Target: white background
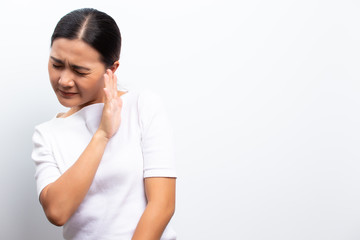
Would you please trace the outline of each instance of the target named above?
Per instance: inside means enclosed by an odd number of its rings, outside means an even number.
[[[58,102],[48,82],[47,64],[51,34],[58,20],[72,10],[83,7],[94,7],[111,15],[119,25],[123,39],[121,62],[118,74],[121,83],[131,87],[151,88],[163,97],[174,127],[178,173],[176,214],[172,220],[180,240],[265,239],[315,239],[360,239],[360,116],[359,112],[360,100],[360,3],[356,1],[307,0],[289,1],[190,0],[174,1],[165,0],[141,1],[23,1],[9,1],[0,7],[1,126],[0,211],[0,239],[23,240],[62,239],[61,230],[47,221],[36,196],[34,176],[34,165],[30,157],[32,148],[31,138],[35,125],[48,120],[64,108]]]

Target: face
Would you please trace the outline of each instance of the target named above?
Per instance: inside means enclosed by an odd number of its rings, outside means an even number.
[[[103,102],[104,74],[106,70],[105,65],[101,60],[101,55],[93,48],[82,40],[71,40],[63,38],[55,39],[51,49],[48,66],[49,76],[51,84],[59,101],[63,106],[73,108],[80,108],[95,103]]]

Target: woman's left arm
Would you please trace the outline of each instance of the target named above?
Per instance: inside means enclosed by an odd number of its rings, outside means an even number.
[[[145,179],[145,191],[148,203],[144,212],[139,221],[133,236],[131,240],[159,240],[163,232],[173,215],[175,211],[175,198],[176,178],[158,177],[150,177]]]

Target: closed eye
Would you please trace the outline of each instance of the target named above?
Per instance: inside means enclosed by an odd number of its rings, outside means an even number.
[[[62,65],[60,65],[52,64],[53,68],[58,69],[62,67]]]
[[[78,71],[74,69],[73,70],[77,75],[84,76],[90,74],[88,73],[83,73]],[[63,65],[52,64],[52,67],[55,69],[59,69],[63,67]]]
[[[73,70],[74,72],[79,75],[84,76],[90,74],[88,73],[83,73],[78,71],[74,69]]]

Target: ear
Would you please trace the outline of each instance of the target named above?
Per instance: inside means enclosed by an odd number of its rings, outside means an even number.
[[[110,70],[114,73],[116,71],[120,64],[119,65],[119,61],[115,61],[114,63],[110,68]]]

